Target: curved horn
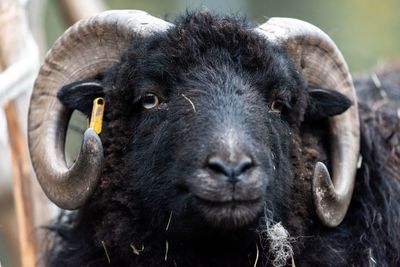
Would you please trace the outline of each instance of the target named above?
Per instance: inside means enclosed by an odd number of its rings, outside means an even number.
[[[136,36],[149,34],[153,32],[166,30],[171,24],[140,11],[121,10],[104,12],[79,22],[67,30],[55,43],[48,53],[37,77],[31,99],[28,122],[28,135],[29,147],[33,166],[40,184],[48,197],[58,206],[65,209],[75,209],[80,207],[91,195],[99,179],[102,170],[103,154],[102,144],[96,133],[88,128],[85,133],[80,153],[75,164],[68,168],[65,161],[64,149],[66,129],[72,111],[65,108],[56,97],[58,90],[65,84],[94,77],[100,73],[104,72],[109,66],[118,61],[123,51]]]
[[[318,162],[315,167],[313,179],[313,197],[317,215],[325,226],[334,227],[340,224],[348,209],[353,192],[356,172],[356,167],[359,154],[359,144],[360,138],[356,96],[351,77],[346,62],[335,44],[326,34],[316,27],[308,23],[296,19],[280,18],[272,18],[257,28],[258,32],[262,33],[268,40],[286,48],[296,65],[302,72],[310,87],[319,87],[333,89],[347,96],[354,105],[341,115],[330,118],[329,122],[332,141],[331,145],[333,178],[332,180],[324,163]]]

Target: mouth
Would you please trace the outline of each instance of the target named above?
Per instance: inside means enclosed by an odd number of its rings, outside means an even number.
[[[245,200],[237,200],[233,199],[228,201],[213,201],[209,200],[196,196],[195,199],[196,205],[208,223],[212,224],[213,226],[220,227],[228,229],[233,229],[245,226],[251,223],[257,219],[261,213],[263,209],[263,202],[261,196],[260,198]]]

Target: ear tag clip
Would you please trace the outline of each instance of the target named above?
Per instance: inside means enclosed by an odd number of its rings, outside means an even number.
[[[93,129],[97,134],[100,134],[102,130],[102,126],[103,116],[104,112],[105,102],[104,98],[100,97],[95,99],[94,98],[91,116],[90,121],[89,128]]]

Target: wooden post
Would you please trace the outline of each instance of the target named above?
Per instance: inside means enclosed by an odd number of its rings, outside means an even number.
[[[33,206],[31,194],[30,165],[29,156],[26,143],[18,122],[16,107],[14,101],[8,101],[4,108],[7,120],[9,141],[11,149],[12,170],[14,181],[13,189],[18,225],[21,261],[23,267],[34,267],[36,263],[35,238],[33,212]]]
[[[4,108],[8,127],[8,133],[11,155],[11,166],[13,178],[13,190],[14,202],[16,211],[20,252],[21,267],[33,267],[37,265],[36,248],[36,236],[34,230],[35,221],[33,208],[35,200],[32,196],[32,182],[30,162],[26,142],[18,117],[15,97],[20,97],[22,93],[32,86],[34,75],[36,75],[38,62],[36,45],[30,33],[24,9],[17,0],[0,0],[0,99],[1,101],[0,108]]]
[[[31,197],[30,176],[30,163],[26,143],[19,123],[14,100],[5,103],[4,107],[8,128],[8,134],[11,151],[11,156],[13,180],[13,189],[14,203],[16,208],[20,253],[21,267],[32,267],[36,266],[35,241],[33,215],[33,205]],[[3,76],[6,71],[10,79],[6,79],[2,76],[4,82],[22,82],[29,72],[24,69],[19,69],[10,74],[10,66],[19,61],[19,55],[24,48],[25,40],[25,34],[27,30],[24,18],[24,12],[18,5],[16,1],[8,1],[0,0],[0,37],[0,71]],[[3,93],[11,91],[16,88],[10,88],[6,85],[2,84]],[[28,71],[30,67],[31,61],[22,62],[21,66],[28,65]]]

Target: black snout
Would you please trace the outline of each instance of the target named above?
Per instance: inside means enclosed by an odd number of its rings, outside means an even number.
[[[238,183],[241,179],[241,175],[254,166],[254,163],[251,157],[244,155],[236,160],[231,161],[220,156],[213,156],[209,157],[207,163],[207,167],[213,171],[218,174],[223,175],[224,179],[232,183]]]

